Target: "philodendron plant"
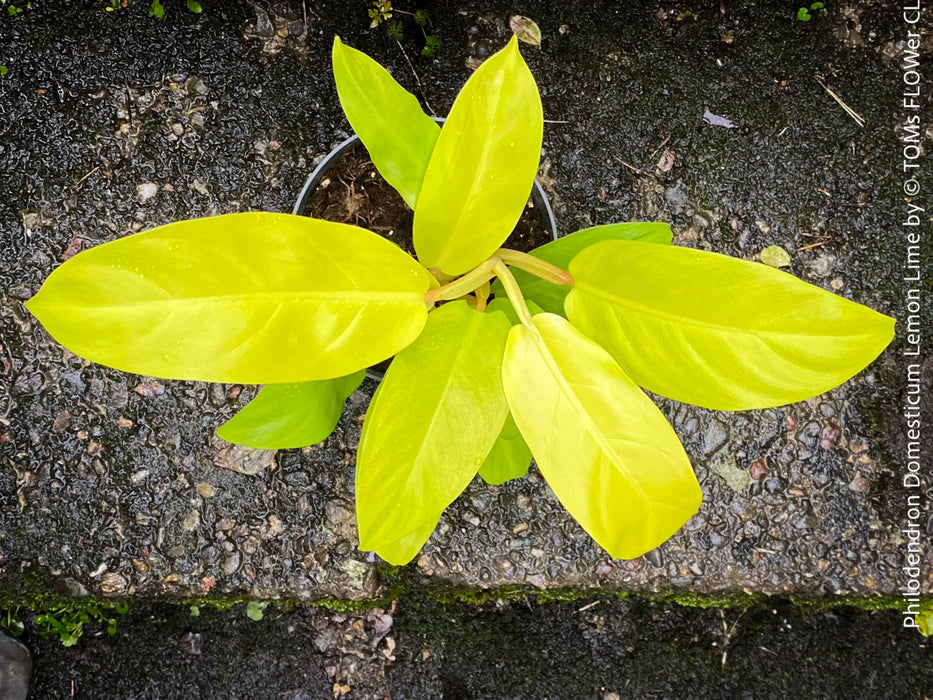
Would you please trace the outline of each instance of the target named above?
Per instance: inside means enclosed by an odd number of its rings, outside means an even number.
[[[615,558],[634,558],[666,541],[698,510],[702,494],[687,455],[667,420],[640,388],[689,404],[732,411],[778,406],[818,395],[854,376],[892,340],[894,320],[765,265],[671,245],[671,230],[663,223],[605,225],[570,234],[526,254],[501,247],[526,206],[538,166],[543,130],[541,98],[514,39],[469,78],[441,128],[379,64],[336,40],[332,54],[340,103],[379,171],[413,209],[416,261],[391,242],[359,227],[282,214],[242,213],[172,223],[79,253],[54,271],[28,306],[54,338],[83,357],[126,371],[165,378],[266,385],[253,401],[217,432],[228,441],[268,449],[306,446],[327,438],[366,367],[395,355],[367,412],[357,456],[355,484],[360,547],[398,565],[410,561],[431,535],[443,511],[478,474],[495,484],[526,474],[532,457],[556,496],[587,532]]]

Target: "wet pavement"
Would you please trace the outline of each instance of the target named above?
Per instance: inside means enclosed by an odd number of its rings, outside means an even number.
[[[413,25],[403,45],[420,78],[420,89],[400,48],[367,22],[365,3],[321,7],[275,1],[259,12],[247,2],[217,4],[197,16],[173,5],[158,22],[137,3],[118,11],[58,1],[0,19],[0,62],[9,69],[0,81],[0,578],[7,601],[49,590],[62,594],[160,599],[234,595],[264,598],[373,600],[390,592],[379,563],[356,547],[353,507],[353,461],[362,417],[375,385],[369,380],[350,400],[334,435],[320,446],[269,454],[230,450],[212,432],[255,394],[255,388],[160,381],[91,365],[54,344],[22,306],[52,269],[78,250],[176,219],[247,210],[289,211],[307,173],[348,132],[329,73],[329,49],[334,33],[386,65],[400,81],[444,115],[474,63],[506,43],[510,11],[534,17],[545,35],[542,49],[522,48],[542,93],[546,123],[541,179],[551,196],[561,232],[614,221],[657,219],[672,222],[676,243],[754,259],[763,248],[778,244],[791,253],[793,274],[889,314],[901,314],[903,254],[894,181],[899,152],[894,126],[900,98],[897,13],[879,3],[855,3],[803,24],[786,8],[714,3],[628,9],[592,3],[425,4],[443,48],[435,59],[421,59]],[[902,406],[905,389],[902,338],[858,378],[820,398],[779,409],[729,414],[662,401],[696,468],[705,495],[702,510],[677,536],[654,552],[630,562],[610,560],[562,509],[535,469],[523,479],[495,488],[476,481],[448,511],[415,565],[410,584],[474,588],[599,589],[690,594],[748,593],[870,597],[899,595],[905,562]],[[813,77],[820,78],[865,119],[860,128]],[[923,555],[922,592],[933,592],[929,549]]]

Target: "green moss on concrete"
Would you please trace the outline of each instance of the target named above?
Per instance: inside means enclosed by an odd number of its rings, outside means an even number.
[[[173,606],[206,608],[222,612],[254,600],[271,604],[283,610],[306,606],[338,612],[350,613],[377,607],[387,607],[396,599],[415,609],[460,605],[483,606],[490,603],[513,602],[541,605],[552,603],[581,603],[594,600],[639,601],[660,605],[676,605],[684,607],[746,610],[760,604],[788,602],[803,612],[814,613],[841,607],[848,607],[869,611],[897,610],[903,607],[904,601],[898,596],[856,597],[817,597],[802,595],[768,596],[740,591],[728,591],[715,594],[697,594],[689,591],[670,589],[659,593],[583,588],[564,588],[542,589],[513,585],[484,589],[433,584],[425,586],[413,573],[402,567],[388,567],[380,571],[387,594],[376,598],[350,599],[324,597],[311,600],[288,599],[254,599],[245,594],[208,594],[171,600],[159,599],[108,598],[97,594],[80,597],[67,596],[53,590],[38,575],[27,573],[15,585],[0,589],[0,615],[21,617],[25,614],[71,619],[88,610],[113,610],[122,603],[137,604],[168,603]],[[923,598],[923,606],[933,606],[933,598]]]
[[[808,612],[819,612],[840,607],[852,607],[868,611],[895,610],[904,608],[905,603],[899,596],[856,597],[824,598],[796,595],[790,595],[785,597],[798,608]],[[927,605],[933,603],[933,598],[921,598],[921,605]]]

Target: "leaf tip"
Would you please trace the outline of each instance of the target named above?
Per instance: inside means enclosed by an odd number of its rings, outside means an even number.
[[[417,551],[410,554],[410,556],[396,556],[397,553],[389,550],[383,547],[372,551],[389,564],[393,566],[403,566],[411,562],[417,554]],[[360,546],[361,551],[366,551]]]
[[[503,52],[511,57],[513,57],[517,54],[520,59],[521,57],[521,53],[519,49],[519,41],[518,36],[513,33],[513,34]]]
[[[44,308],[45,284],[31,298],[23,302],[24,307],[36,318],[41,321]]]

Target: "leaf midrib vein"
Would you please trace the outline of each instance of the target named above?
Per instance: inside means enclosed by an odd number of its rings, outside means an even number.
[[[846,337],[852,338],[865,337],[870,337],[871,333],[831,334],[805,333],[793,333],[755,329],[744,329],[739,327],[723,325],[699,320],[695,318],[658,311],[624,298],[612,294],[584,282],[577,277],[574,288],[583,292],[607,301],[612,305],[624,307],[635,311],[641,314],[657,318],[669,323],[709,329],[720,333],[740,335],[752,335],[770,337],[788,337],[827,338],[836,339]]]
[[[560,391],[571,404],[581,418],[584,427],[604,453],[615,456],[616,451],[607,444],[600,430],[578,399],[569,384],[550,352],[540,333],[536,329],[532,331],[534,340]],[[641,496],[650,512],[655,513],[653,503],[621,461],[613,458],[611,461],[623,475],[637,493]],[[646,446],[670,457],[674,457],[655,445],[617,435],[614,439],[641,446]]]
[[[128,309],[167,305],[172,306],[194,304],[236,302],[242,300],[286,303],[290,299],[296,303],[302,303],[312,301],[332,301],[344,299],[358,303],[395,303],[400,300],[413,299],[421,303],[421,295],[414,292],[369,292],[353,290],[336,292],[253,292],[238,294],[180,297],[173,297],[134,302],[125,302],[93,304],[69,304],[63,303],[47,305],[39,303],[38,307],[44,309]]]

